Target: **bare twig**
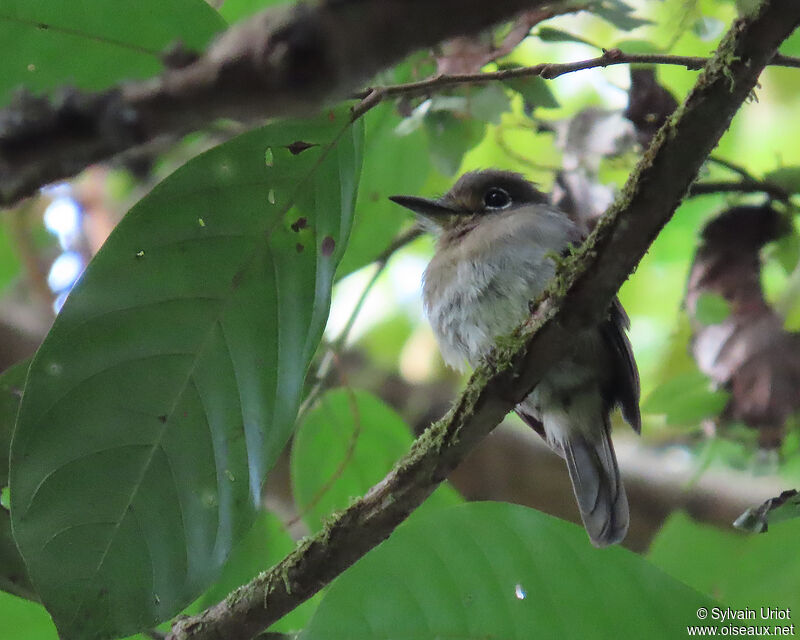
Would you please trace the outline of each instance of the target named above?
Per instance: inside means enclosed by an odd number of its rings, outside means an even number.
[[[390,244],[373,262],[376,266],[375,272],[364,288],[345,325],[336,338],[331,342],[321,360],[316,373],[316,382],[307,395],[298,411],[298,421],[302,418],[318,399],[324,389],[334,362],[344,347],[357,318],[369,293],[395,252],[404,247],[421,235],[422,229],[415,227],[396,237]]]
[[[726,182],[720,181],[716,182],[708,181],[699,182],[692,185],[689,192],[689,196],[697,196],[718,193],[763,193],[777,200],[788,201],[790,197],[789,193],[779,186],[766,182],[754,180],[743,180],[736,182]]]
[[[359,117],[382,101],[402,96],[407,97],[425,95],[456,86],[472,85],[530,77],[540,77],[546,79],[554,79],[563,75],[579,71],[625,64],[651,64],[681,66],[689,70],[700,70],[708,61],[708,57],[680,56],[665,54],[627,54],[618,49],[608,49],[600,57],[569,63],[544,63],[531,66],[468,74],[440,75],[420,81],[390,86],[368,88],[353,96],[362,100],[354,109],[354,117]],[[800,67],[800,60],[776,55],[769,64],[775,66]]]
[[[177,621],[170,636],[172,640],[213,640],[251,637],[293,609],[391,534],[395,527],[422,503],[474,446],[535,386],[545,372],[566,353],[576,333],[590,328],[604,317],[611,299],[674,212],[706,158],[730,124],[733,115],[754,88],[759,75],[780,44],[800,22],[800,4],[793,0],[766,0],[755,14],[736,21],[702,71],[691,94],[655,137],[619,197],[575,256],[564,262],[557,281],[538,304],[531,320],[498,348],[493,362],[478,366],[463,394],[445,417],[430,427],[387,477],[284,560],[202,614]]]
[[[757,182],[757,179],[745,168],[735,163],[720,157],[711,155],[708,160],[711,163],[715,164],[741,176],[745,182]]]

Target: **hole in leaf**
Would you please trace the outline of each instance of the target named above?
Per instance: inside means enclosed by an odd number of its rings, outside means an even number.
[[[310,148],[318,145],[310,143],[303,141],[296,141],[286,146],[292,155],[297,155]]]
[[[268,193],[267,200],[268,198],[269,203],[274,205],[276,201],[276,199],[274,189],[270,189]]]
[[[266,151],[265,152],[265,163],[267,167],[272,167],[274,164],[274,157],[273,152],[271,147],[267,147]]]

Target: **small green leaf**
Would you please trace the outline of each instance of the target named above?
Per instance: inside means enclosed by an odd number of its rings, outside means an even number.
[[[696,426],[701,420],[719,415],[724,408],[728,401],[729,395],[723,391],[711,390],[708,378],[698,370],[677,374],[655,388],[642,403],[642,412],[652,414],[665,414],[668,424]]]
[[[721,323],[728,318],[731,312],[730,304],[720,295],[715,293],[705,292],[700,295],[697,300],[696,305],[695,317],[702,325],[711,325]]]
[[[672,640],[682,635],[700,606],[713,606],[713,601],[658,570],[636,554],[619,547],[598,550],[591,546],[582,528],[522,506],[489,502],[464,504],[404,523],[389,539],[334,581],[300,640],[386,640],[397,639],[434,640],[438,638],[526,640],[533,638],[640,638]]]
[[[599,49],[601,48],[591,42],[571,33],[558,29],[550,27],[540,27],[535,35],[541,40],[545,42],[574,42],[584,44]]]
[[[543,79],[537,76],[527,76],[525,77],[511,78],[503,81],[506,86],[521,95],[526,105],[530,108],[538,107],[545,108],[559,108],[560,105],[551,91],[547,82]],[[506,63],[498,66],[500,70],[517,68],[521,66],[513,63]]]
[[[509,99],[500,83],[491,83],[486,86],[471,92],[467,96],[467,106],[470,115],[477,119],[494,124],[499,124],[503,113],[507,112],[511,109],[511,104]]]
[[[318,530],[327,516],[335,511],[346,508],[353,499],[361,496],[386,475],[400,458],[408,452],[413,441],[410,430],[401,417],[378,398],[363,390],[336,389],[325,393],[299,426],[293,442],[291,464],[293,491],[298,507],[311,530]],[[445,485],[431,496],[425,506],[434,508],[461,501],[453,490]]]
[[[625,31],[629,31],[642,26],[652,24],[652,21],[646,19],[638,18],[632,15],[630,11],[613,8],[597,7],[592,9],[592,13],[620,29]]]
[[[776,260],[787,275],[792,273],[800,260],[800,236],[795,232],[788,233],[772,243],[769,258]]]
[[[598,16],[622,30],[628,31],[647,24],[653,24],[650,20],[637,18],[633,14],[635,10],[632,6],[621,0],[603,0],[605,1],[591,3],[588,7],[588,11]]]
[[[453,176],[459,171],[464,154],[479,143],[483,137],[485,130],[485,123],[466,117],[459,117],[448,111],[433,111],[425,116],[424,123],[428,138],[430,157],[434,167],[444,175]]]
[[[800,166],[794,166],[790,167],[782,167],[765,174],[764,179],[766,182],[771,183],[781,188],[790,193],[800,193]]]

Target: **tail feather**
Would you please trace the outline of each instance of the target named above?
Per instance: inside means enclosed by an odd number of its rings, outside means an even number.
[[[563,442],[564,454],[573,488],[584,525],[593,544],[600,547],[620,542],[626,535],[629,524],[629,512],[627,498],[619,474],[618,466],[607,427],[597,441],[590,441],[578,434],[572,434]]]

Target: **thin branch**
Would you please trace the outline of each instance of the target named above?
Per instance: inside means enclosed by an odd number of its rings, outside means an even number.
[[[778,53],[773,56],[771,63],[772,66],[777,66],[793,68],[800,68],[800,58],[788,56]]]
[[[385,100],[402,96],[407,97],[425,95],[456,86],[475,85],[528,77],[540,77],[546,79],[553,79],[569,73],[618,65],[639,64],[651,64],[681,66],[689,70],[699,70],[708,62],[708,58],[662,54],[627,54],[618,49],[608,49],[600,57],[569,63],[543,63],[532,66],[468,74],[439,75],[425,80],[403,84],[368,88],[352,96],[363,101],[354,108],[354,117],[358,117]],[[769,65],[773,66],[800,67],[800,59],[775,55]]]
[[[777,200],[785,202],[790,199],[790,194],[782,188],[771,183],[754,180],[752,181],[744,180],[737,182],[715,182],[709,181],[699,182],[692,185],[689,191],[689,197],[719,193],[763,193]]]
[[[576,255],[565,261],[552,288],[539,300],[531,320],[500,345],[491,361],[478,366],[461,397],[445,417],[430,427],[385,479],[277,565],[200,615],[176,621],[170,640],[218,640],[222,638],[249,639],[307,599],[391,534],[395,527],[417,508],[464,458],[569,350],[575,335],[596,325],[605,315],[612,298],[674,212],[704,162],[756,84],[760,73],[782,42],[800,22],[800,4],[794,0],[766,0],[754,14],[736,21],[699,77],[692,92],[655,137],[618,198]]]
[[[708,160],[711,163],[715,164],[741,176],[746,182],[757,182],[757,180],[747,169],[742,166],[720,157],[716,156],[710,156]]]
[[[400,249],[407,245],[422,234],[422,228],[414,227],[395,238],[390,244],[373,262],[376,266],[376,270],[364,288],[345,325],[339,334],[330,344],[320,363],[316,373],[316,382],[305,398],[298,411],[298,422],[313,405],[322,393],[332,368],[333,363],[344,347],[357,318],[371,290],[386,267],[390,258]]]

